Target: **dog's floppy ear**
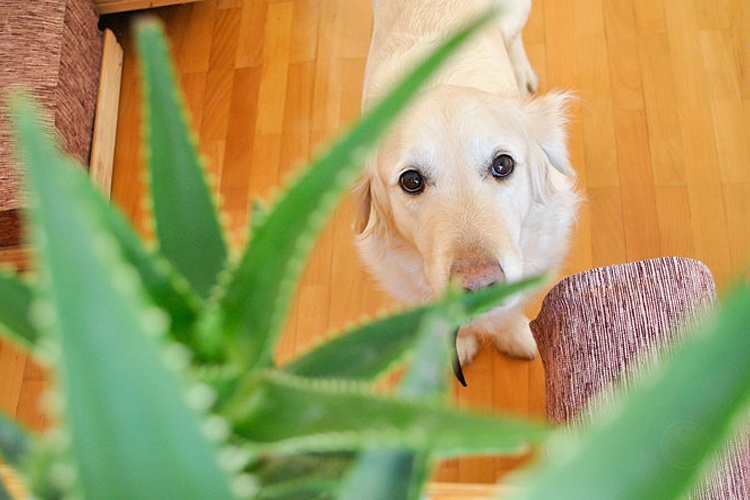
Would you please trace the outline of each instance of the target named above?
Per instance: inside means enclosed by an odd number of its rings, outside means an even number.
[[[361,235],[365,230],[369,224],[372,211],[372,205],[371,182],[368,176],[363,176],[357,183],[352,190],[352,197],[354,205],[354,229],[357,235]]]
[[[533,137],[554,167],[563,174],[569,176],[574,176],[575,172],[570,165],[567,148],[567,102],[573,98],[571,94],[560,92],[553,92],[532,99],[526,105],[526,113],[530,123],[530,130]]]

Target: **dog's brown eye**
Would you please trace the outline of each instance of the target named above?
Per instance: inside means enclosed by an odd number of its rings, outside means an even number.
[[[419,194],[425,189],[425,182],[424,178],[420,172],[416,170],[409,170],[401,174],[399,182],[400,187],[406,192],[410,194]]]
[[[501,154],[496,156],[492,162],[490,169],[492,174],[495,178],[500,179],[508,177],[513,171],[515,167],[515,161],[510,155],[506,154]]]

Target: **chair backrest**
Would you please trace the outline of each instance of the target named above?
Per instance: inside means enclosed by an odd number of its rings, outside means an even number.
[[[702,262],[687,258],[667,257],[595,269],[571,276],[558,283],[545,297],[540,313],[531,325],[545,369],[547,419],[553,423],[574,428],[596,415],[601,408],[610,404],[614,395],[614,380],[626,389],[638,378],[634,375],[651,368],[667,350],[687,334],[687,327],[699,321],[716,304],[716,288],[710,271]],[[750,499],[750,438],[746,435],[732,441],[711,476],[695,496],[703,500]]]

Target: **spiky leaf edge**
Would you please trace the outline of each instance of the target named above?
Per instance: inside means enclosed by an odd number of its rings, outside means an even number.
[[[160,251],[189,282],[201,297],[208,298],[226,264],[228,251],[218,215],[217,203],[214,203],[194,137],[188,125],[182,97],[178,89],[161,24],[151,17],[139,21],[135,27],[136,44],[143,73],[145,104],[147,155],[154,220]]]
[[[260,374],[253,386],[245,387],[233,406],[225,409],[223,416],[234,425],[234,435],[244,441],[244,446],[256,455],[357,450],[375,446],[398,447],[411,450],[426,450],[438,457],[446,457],[469,454],[521,453],[548,434],[547,426],[534,422],[467,413],[451,409],[429,398],[372,395],[368,385],[329,380],[314,380],[290,376],[273,370]],[[273,426],[261,425],[262,422],[275,422]]]
[[[33,350],[39,338],[39,333],[30,320],[31,310],[33,302],[33,292],[31,287],[17,275],[9,271],[3,270],[0,273],[0,314],[0,324],[3,328],[1,335],[27,352]]]

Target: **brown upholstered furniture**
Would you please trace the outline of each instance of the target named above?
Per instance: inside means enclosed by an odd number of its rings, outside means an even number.
[[[622,378],[627,379],[637,371],[644,370],[687,331],[685,324],[694,323],[712,307],[716,299],[714,281],[707,267],[696,260],[679,258],[661,258],[651,260],[596,269],[569,277],[554,287],[545,298],[540,314],[531,324],[545,369],[548,420],[557,424],[573,426],[592,417],[601,406],[609,404],[613,380]],[[750,439],[737,437],[729,446],[720,464],[695,497],[705,500],[733,500],[750,499]]]
[[[0,246],[17,245],[20,238],[19,210],[23,205],[23,197],[18,185],[18,175],[13,158],[7,119],[7,90],[20,86],[32,92],[46,111],[46,118],[55,128],[68,152],[88,165],[102,54],[102,34],[98,27],[99,15],[92,0],[3,0],[0,4]]]

